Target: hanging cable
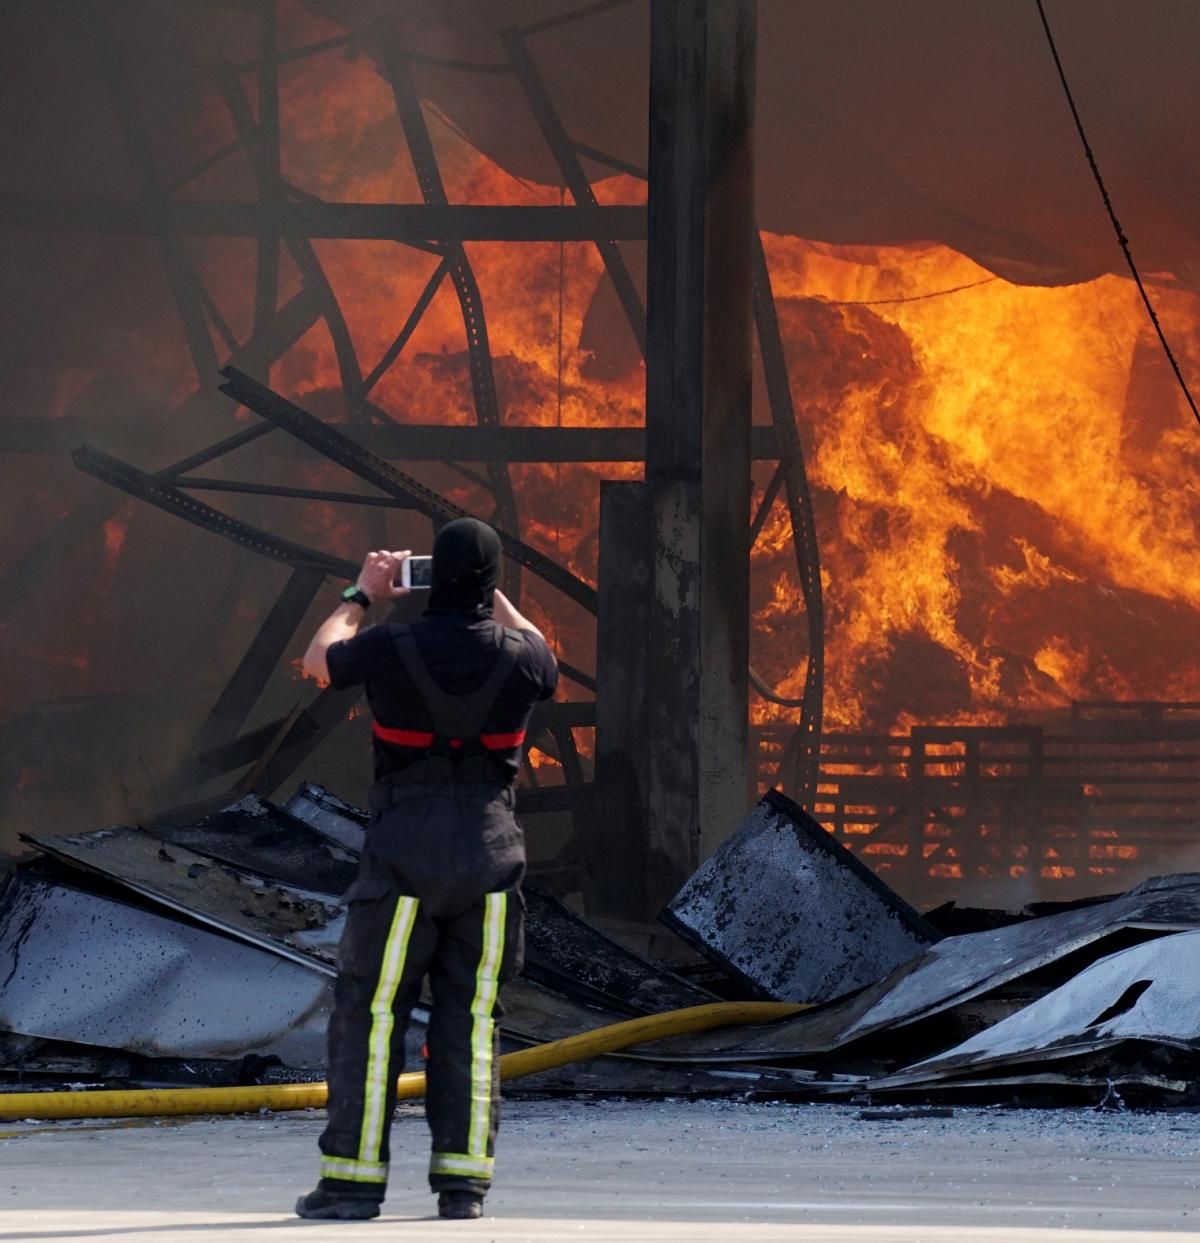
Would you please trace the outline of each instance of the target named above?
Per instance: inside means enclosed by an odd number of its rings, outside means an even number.
[[[559,239],[559,254],[557,322],[557,393],[556,426],[561,429],[562,425],[564,348],[565,253],[565,240]],[[559,511],[556,507],[555,530],[555,547],[556,557],[560,557],[560,528]],[[561,462],[555,461],[555,481],[556,497],[561,497]],[[560,187],[560,208],[565,206],[565,187]]]
[[[993,275],[968,283],[919,294],[867,300],[836,300],[823,298],[818,296],[816,300],[821,302],[825,305],[837,307],[895,305],[943,297],[979,287],[991,283],[999,278]]]
[[[565,278],[565,239],[560,239],[559,248],[557,319],[557,424],[560,428],[562,424],[563,380],[563,362],[564,358],[563,345]],[[565,205],[565,186],[560,191],[560,209]]]
[[[1042,0],[1035,0],[1051,53],[1087,159],[1126,261],[1156,333],[1194,418],[1200,425],[1200,412],[1174,355],[1134,260],[1128,240],[1120,224],[1085,131],[1068,83]]]

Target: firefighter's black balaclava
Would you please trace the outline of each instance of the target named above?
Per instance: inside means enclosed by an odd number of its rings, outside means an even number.
[[[477,617],[491,617],[499,569],[501,546],[497,534],[489,525],[472,518],[462,518],[449,523],[438,532],[433,544],[432,587],[426,612],[437,614],[465,614]]]

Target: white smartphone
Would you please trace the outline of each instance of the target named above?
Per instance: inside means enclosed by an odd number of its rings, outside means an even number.
[[[410,556],[402,563],[400,585],[405,588],[414,589],[430,589],[432,584],[432,556]]]

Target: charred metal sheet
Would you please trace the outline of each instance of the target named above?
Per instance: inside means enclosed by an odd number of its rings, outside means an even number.
[[[819,1006],[810,1011],[766,1025],[754,1025],[721,1029],[711,1032],[672,1038],[631,1049],[631,1054],[708,1063],[769,1063],[824,1053],[836,1047],[840,1033],[858,1012],[857,1002],[867,993],[876,992],[880,986],[876,985],[862,993]]]
[[[944,939],[921,956],[858,994],[764,1029],[742,1029],[666,1043],[665,1052],[706,1049],[710,1057],[759,1059],[820,1053],[936,1015],[1081,953],[1096,961],[1133,932],[1149,939],[1200,927],[1200,876],[1183,874],[1151,879],[1114,901],[987,931]]]
[[[818,1002],[840,997],[877,980],[939,939],[936,931],[792,801],[773,790],[760,801],[737,831],[703,864],[660,916],[693,946],[746,981],[758,995],[781,1000]]]
[[[1122,897],[1105,904],[1068,911],[990,931],[949,938],[932,947],[912,969],[897,974],[886,994],[842,1031],[839,1043],[846,1043],[878,1030],[933,1015],[1017,979],[1077,951],[1096,946],[1095,958],[1104,952],[1097,944],[1128,929],[1155,936],[1200,927],[1200,878],[1190,874],[1151,879]]]
[[[300,888],[340,896],[352,883],[357,865],[357,853],[328,839],[322,832],[253,793],[194,824],[183,826],[157,826],[148,831],[158,840],[180,846],[228,864]]]
[[[166,846],[138,829],[119,828],[60,838],[30,836],[26,839],[55,859],[96,874],[150,900],[328,976],[334,974],[337,944],[345,918],[344,909],[331,897],[263,881],[174,845]],[[502,997],[507,1011],[502,1028],[521,1043],[533,1043],[571,1035],[627,1018],[629,1011],[590,1006],[522,977],[507,986]],[[414,1015],[416,1029],[426,1021],[427,1012],[424,1004]]]
[[[895,1096],[902,1099],[909,1093],[947,1098],[969,1092],[973,1100],[1000,1099],[1010,1102],[1019,1097],[1027,1089],[1033,1089],[1037,1097],[1044,1098],[1046,1089],[1053,1089],[1055,1101],[1061,1103],[1083,1089],[1090,1099],[1105,1098],[1135,1089],[1149,1090],[1156,1094],[1189,1094],[1197,1077],[1191,1067],[1186,1078],[1156,1073],[1138,1065],[1124,1067],[1112,1061],[1111,1056],[1072,1062],[1068,1073],[1015,1073],[961,1081],[953,1080],[883,1090],[872,1088],[880,1097]]]
[[[365,841],[365,834],[368,817],[366,812],[343,801],[316,783],[304,783],[286,803],[283,808],[287,813],[309,825],[331,842],[355,854],[361,854]]]
[[[718,1000],[715,996],[662,969],[624,947],[587,923],[555,898],[527,885],[523,890],[526,904],[526,975],[553,988],[577,992],[583,988],[594,990],[598,1000],[609,1005],[616,1003],[634,1013],[651,1013],[697,1005]]]
[[[587,1091],[669,1095],[687,1093],[717,1095],[753,1092],[822,1096],[854,1090],[866,1082],[866,1077],[795,1068],[770,1068],[764,1064],[769,1059],[730,1058],[727,1066],[709,1064],[704,1053],[688,1050],[685,1037],[666,1050],[666,1042],[656,1042],[532,1076],[506,1088],[506,1092]],[[626,1020],[627,1014],[580,1002],[521,976],[505,985],[502,994],[505,1016],[502,1022],[502,1050],[507,1051],[566,1037]]]
[[[965,1082],[983,1074],[995,1080],[998,1072],[1052,1070],[1064,1060],[1109,1049],[1128,1042],[1142,1042],[1192,1053],[1200,1048],[1200,930],[1165,936],[1103,958],[1029,1006],[946,1052],[871,1084],[881,1090],[930,1084],[949,1078]]]
[[[569,1093],[626,1094],[642,1097],[683,1096],[819,1100],[860,1090],[864,1081],[850,1076],[763,1067],[745,1067],[726,1069],[632,1061],[615,1055],[567,1065],[505,1084],[505,1096]]]
[[[167,846],[142,830],[127,828],[110,828],[72,836],[52,837],[25,834],[25,839],[53,858],[104,877],[155,902],[311,968],[333,975],[336,958],[332,937],[321,935],[339,914],[337,904],[328,897],[256,878],[175,845]]]
[[[241,1058],[250,1053],[277,1057],[290,1067],[318,1068],[325,1064],[325,1026],[333,999],[329,977],[196,925],[19,872],[10,877],[0,897],[0,1030],[37,1038],[126,1051],[153,1058]]]
[[[501,1027],[504,1034],[525,1045],[563,1038],[630,1019],[630,1013],[578,1000],[522,976],[518,976],[504,985],[501,994],[504,1011]]]
[[[149,900],[301,965],[320,979],[333,975],[337,943],[345,917],[343,908],[331,897],[262,880],[135,829],[117,828],[58,838],[31,835],[27,839],[57,861],[101,877]],[[592,1004],[544,986],[530,978],[518,978],[505,987],[503,1030],[509,1039],[523,1045],[572,1035],[627,1018],[630,1010]],[[106,936],[113,956],[112,970],[120,977],[126,957],[139,953],[136,941]],[[428,1015],[424,1005],[416,1010],[410,1040],[410,1063]],[[44,969],[43,979],[72,977],[64,962]],[[84,903],[103,899],[80,895]],[[74,1037],[61,1033],[54,1038],[69,1040]]]

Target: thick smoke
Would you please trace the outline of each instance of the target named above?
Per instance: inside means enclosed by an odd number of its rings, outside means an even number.
[[[964,3],[960,0],[881,3],[877,0],[760,0],[758,220],[765,230],[836,243],[870,245],[941,241],[1013,281],[1050,285],[1122,270],[1122,260],[1092,184],[1033,3]],[[1170,273],[1189,284],[1199,278],[1200,229],[1182,205],[1196,200],[1200,179],[1194,114],[1198,96],[1191,54],[1200,35],[1200,9],[1186,0],[1055,0],[1048,7],[1071,83],[1125,225],[1147,272]],[[649,5],[632,2],[575,25],[558,27],[533,37],[531,45],[569,133],[623,160],[645,167]],[[462,75],[430,69],[424,79],[427,95],[493,160],[520,177],[557,185],[558,173],[536,127],[505,78],[487,89],[463,89]],[[496,63],[504,58],[494,31],[572,8],[566,0],[440,0],[407,7],[414,43],[436,56]],[[355,25],[383,6],[330,3],[321,10]]]

